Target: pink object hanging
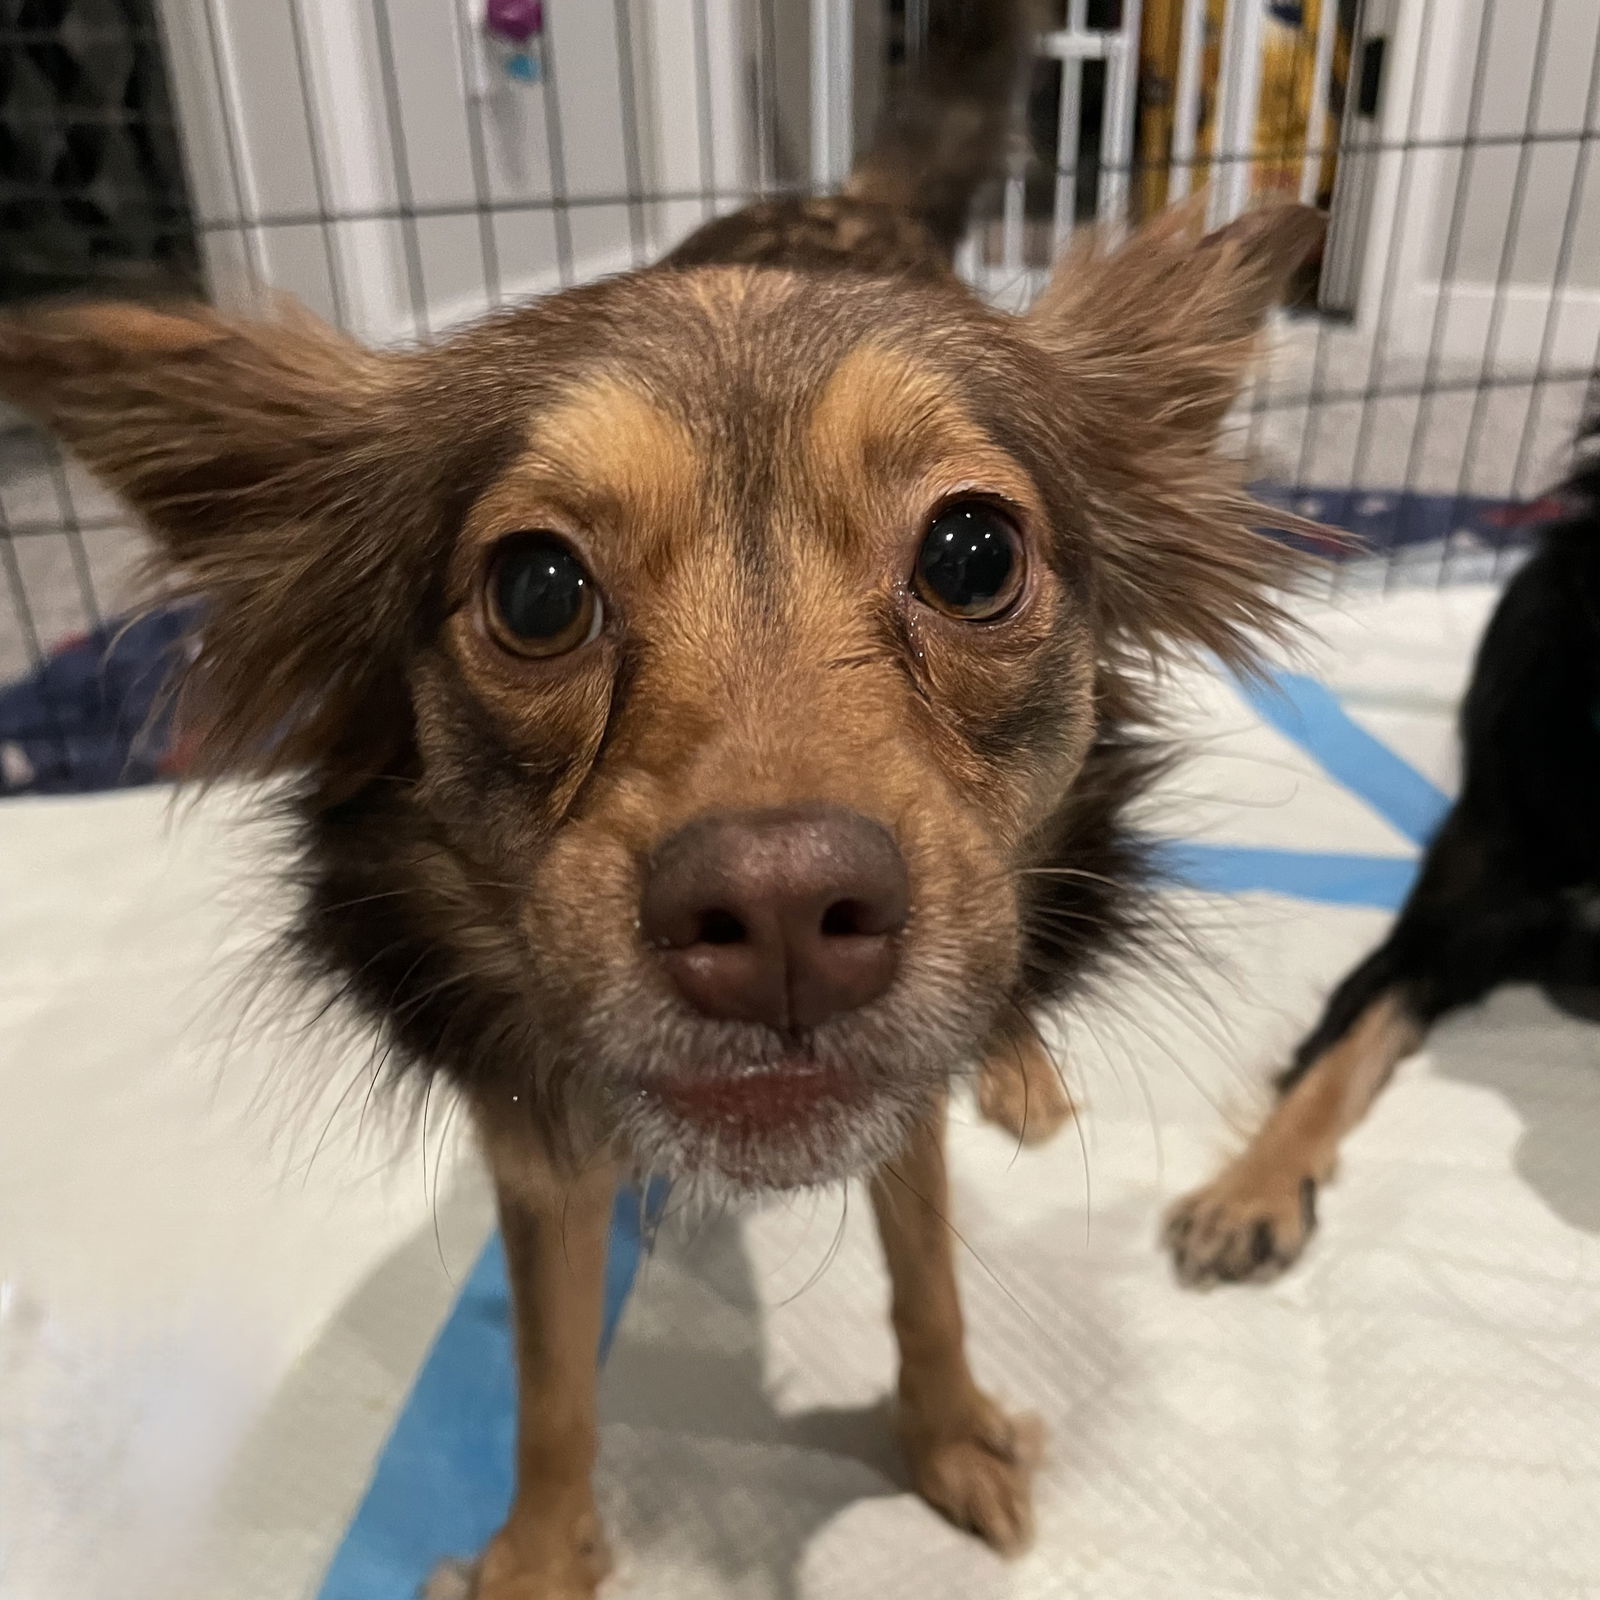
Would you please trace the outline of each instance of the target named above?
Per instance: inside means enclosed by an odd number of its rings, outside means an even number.
[[[513,43],[524,46],[543,32],[543,0],[487,0],[485,27],[489,32]]]

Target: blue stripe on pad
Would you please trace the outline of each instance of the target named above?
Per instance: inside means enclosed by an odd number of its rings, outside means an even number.
[[[1249,704],[1266,722],[1309,754],[1331,778],[1355,794],[1418,846],[1426,846],[1451,805],[1448,796],[1389,747],[1354,721],[1335,695],[1319,680],[1295,672],[1280,672],[1267,682],[1237,678],[1238,688]]]
[[[1185,841],[1162,843],[1158,859],[1163,870],[1185,887],[1219,893],[1270,892],[1327,904],[1393,910],[1402,903],[1415,877],[1419,863],[1410,858],[1304,852],[1266,848],[1228,846]]]
[[[497,1235],[483,1251],[426,1359],[378,1461],[373,1478],[326,1575],[318,1600],[408,1600],[442,1560],[474,1556],[502,1524],[512,1497],[516,1396],[505,1258]],[[637,1190],[621,1191],[613,1214],[606,1274],[602,1357],[609,1347],[642,1255],[643,1214]]]

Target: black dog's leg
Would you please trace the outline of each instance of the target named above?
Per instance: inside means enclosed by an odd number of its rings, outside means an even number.
[[[1334,1172],[1340,1141],[1365,1113],[1401,1060],[1416,1049],[1433,1023],[1446,1012],[1479,999],[1504,981],[1541,980],[1558,963],[1567,923],[1557,899],[1532,893],[1496,855],[1491,837],[1459,808],[1448,817],[1429,851],[1419,879],[1388,939],[1345,978],[1277,1084],[1278,1099],[1268,1119],[1246,1149],[1211,1184],[1177,1204],[1166,1222],[1166,1239],[1183,1282],[1267,1280],[1296,1260],[1315,1226],[1317,1190]]]

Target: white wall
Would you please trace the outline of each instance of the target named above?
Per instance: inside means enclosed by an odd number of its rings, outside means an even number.
[[[1546,0],[1402,0],[1381,133],[1389,152],[1377,158],[1380,171],[1360,317],[1371,333],[1406,354],[1506,371],[1593,366],[1600,337],[1600,160],[1593,146],[1600,124],[1594,69],[1600,46],[1600,6],[1593,0],[1548,0],[1548,31],[1539,50]],[[1483,69],[1475,101],[1481,44]]]
[[[1600,290],[1600,163],[1581,159],[1582,146],[1569,136],[1593,126],[1597,111],[1590,98],[1597,50],[1600,46],[1600,6],[1593,0],[1550,0],[1544,48],[1539,50],[1545,0],[1485,7],[1485,0],[1456,0],[1452,25],[1456,37],[1453,88],[1442,122],[1446,138],[1504,140],[1451,158],[1444,169],[1449,192],[1436,196],[1428,262],[1432,273],[1468,282],[1494,283],[1506,265],[1510,281],[1529,285],[1548,284],[1556,275],[1560,242],[1569,210],[1576,207],[1577,221],[1567,278],[1574,286]],[[1453,191],[1461,185],[1462,215],[1452,260],[1447,263]],[[1472,87],[1480,49],[1485,61],[1476,119],[1472,119]],[[1530,130],[1548,143],[1522,143]]]
[[[263,280],[375,340],[426,334],[487,306],[645,260],[711,211],[715,194],[747,183],[750,145],[739,0],[629,0],[624,14],[632,50],[620,48],[617,7],[602,0],[559,0],[545,8],[554,87],[517,85],[504,77],[476,29],[480,0],[160,0],[179,112],[212,282],[226,295],[248,279]],[[657,205],[630,196],[689,193],[692,200]],[[630,86],[637,143],[625,144]]]

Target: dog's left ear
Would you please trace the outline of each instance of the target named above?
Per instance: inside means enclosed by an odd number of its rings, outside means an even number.
[[[1240,468],[1217,449],[1222,424],[1257,359],[1262,325],[1294,272],[1325,234],[1325,218],[1307,206],[1281,205],[1250,213],[1216,232],[1204,233],[1202,200],[1176,207],[1114,249],[1095,239],[1067,255],[1025,322],[1063,376],[1063,402],[1072,409],[1068,453],[1082,463],[1083,492],[1098,541],[1103,597],[1111,632],[1154,654],[1176,644],[1206,648],[1239,665],[1252,661],[1255,635],[1277,631],[1283,619],[1273,598],[1294,576],[1299,562],[1287,546],[1256,531],[1263,526],[1312,526],[1262,507],[1244,490]]]
[[[1249,372],[1262,323],[1295,271],[1325,234],[1326,218],[1313,208],[1285,203],[1255,211],[1212,233],[1202,232],[1203,201],[1198,198],[1170,210],[1117,248],[1106,250],[1097,239],[1067,254],[1027,318],[1040,340],[1073,360],[1075,376],[1086,360],[1102,368],[1102,377],[1144,384],[1151,412],[1163,425],[1204,432],[1219,425]]]

